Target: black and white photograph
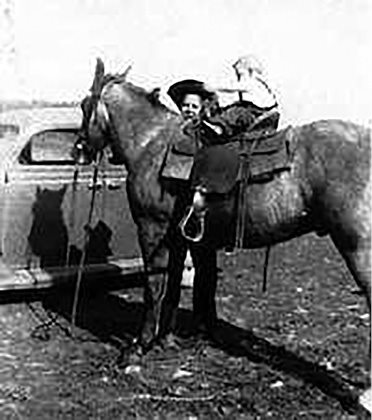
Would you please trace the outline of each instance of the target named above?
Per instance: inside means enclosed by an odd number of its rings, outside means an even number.
[[[0,0],[0,420],[368,420],[372,412],[371,373],[371,257],[372,3],[368,0],[49,0]]]

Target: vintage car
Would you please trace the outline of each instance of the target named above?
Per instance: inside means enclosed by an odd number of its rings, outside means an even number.
[[[9,110],[0,113],[0,250],[0,298],[18,291],[35,291],[57,286],[76,277],[84,246],[86,250],[84,269],[84,281],[98,280],[109,288],[111,280],[142,273],[143,268],[135,227],[128,206],[125,184],[126,174],[124,166],[111,163],[108,155],[104,156],[99,166],[97,182],[93,184],[94,165],[76,165],[72,156],[72,150],[81,121],[80,107],[66,106]],[[87,226],[92,200],[92,188],[96,188],[91,224]]]

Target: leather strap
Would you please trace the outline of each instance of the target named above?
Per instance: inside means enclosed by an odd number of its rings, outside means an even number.
[[[247,205],[247,199],[246,188],[248,184],[250,177],[250,164],[251,156],[257,144],[258,140],[259,139],[255,139],[252,143],[240,142],[242,152],[241,155],[241,181],[239,187],[238,195],[237,216],[237,222],[235,243],[235,247],[239,249],[243,248],[244,241],[246,213]],[[247,144],[251,144],[249,150],[246,150]]]

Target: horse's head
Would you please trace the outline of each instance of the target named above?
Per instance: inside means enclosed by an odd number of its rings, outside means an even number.
[[[114,76],[109,74],[105,75],[104,64],[102,60],[98,57],[95,72],[94,79],[88,95],[81,102],[82,115],[83,115],[81,127],[79,131],[79,138],[75,145],[74,155],[75,159],[78,163],[88,163],[92,161],[98,152],[102,151],[112,140],[112,132],[109,112],[104,97],[106,93],[109,89],[113,82],[124,82],[130,67],[122,74]]]
[[[131,67],[127,68],[124,73],[116,75],[105,74],[102,59],[97,59],[95,74],[89,95],[84,98],[81,104],[83,116],[80,132],[79,139],[75,146],[75,159],[82,163],[93,160],[95,155],[110,144],[115,156],[124,162],[131,158],[131,150],[136,147],[136,141],[141,145],[142,136],[146,135],[154,120],[158,122],[160,113],[165,114],[165,107],[154,100],[154,93],[149,93],[143,89],[132,84],[125,79]]]

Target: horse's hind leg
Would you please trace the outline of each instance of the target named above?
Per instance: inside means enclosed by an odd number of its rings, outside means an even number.
[[[359,244],[356,249],[352,250],[342,242],[334,239],[334,243],[339,250],[356,282],[359,286],[366,298],[370,315],[371,313],[371,245],[369,240],[359,241]],[[372,412],[372,399],[371,388],[368,388],[359,398],[360,404],[366,408],[370,412]],[[371,341],[369,336],[369,350],[367,360],[367,369],[370,369]]]
[[[366,298],[369,311],[371,314],[371,250],[369,240],[360,240],[358,245],[355,249],[351,249],[343,243],[335,238],[333,240],[340,253],[343,257],[350,272]]]
[[[331,237],[335,245],[344,259],[351,274],[363,293],[367,301],[369,312],[371,312],[371,218],[372,214],[371,203],[371,190],[368,184],[360,192],[358,188],[354,194],[345,189],[344,194],[348,199],[339,202],[334,198],[335,205],[328,207],[328,225]]]

